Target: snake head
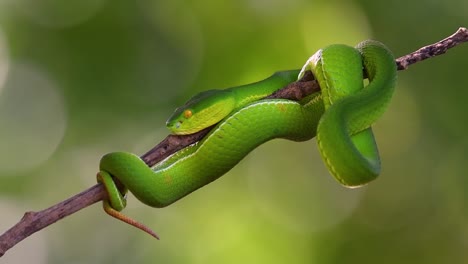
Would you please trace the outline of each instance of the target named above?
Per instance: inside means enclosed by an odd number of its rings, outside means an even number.
[[[231,91],[227,90],[209,90],[200,93],[194,96],[183,105],[175,110],[175,111],[169,118],[166,123],[166,125],[173,134],[180,135],[185,135],[194,133],[217,123],[232,112],[235,107],[235,99],[233,96]]]

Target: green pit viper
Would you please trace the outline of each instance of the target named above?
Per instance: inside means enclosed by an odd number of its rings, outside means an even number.
[[[133,225],[157,237],[151,230],[120,213],[126,205],[125,193],[129,190],[142,202],[153,207],[165,207],[220,177],[231,169],[251,151],[266,141],[276,138],[282,138],[295,141],[305,141],[317,136],[318,147],[323,159],[331,174],[342,184],[349,187],[361,186],[376,178],[380,172],[380,159],[371,126],[387,108],[393,93],[396,82],[396,65],[392,54],[381,42],[366,40],[357,45],[356,48],[339,44],[331,45],[316,52],[307,62],[302,69],[279,72],[262,81],[247,85],[220,90],[211,90],[200,93],[191,98],[187,103],[177,109],[167,122],[167,126],[173,134],[190,134],[216,124],[210,132],[200,141],[175,153],[151,168],[139,157],[131,153],[121,152],[109,153],[102,157],[97,178],[105,187],[109,197],[104,202],[104,210],[114,217]],[[267,96],[302,77],[306,70],[311,70],[322,91],[312,94],[299,102],[283,99],[261,99]],[[364,86],[364,77],[368,78],[368,84]]]

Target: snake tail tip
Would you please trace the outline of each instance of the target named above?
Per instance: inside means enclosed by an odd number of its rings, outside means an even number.
[[[135,220],[130,218],[125,218],[127,219],[120,219],[123,221],[133,226],[150,235],[158,240],[160,240],[159,236],[151,229],[143,224]]]
[[[146,232],[158,240],[160,240],[160,238],[156,233],[151,230],[148,230],[151,232]]]
[[[105,205],[104,209],[107,214],[121,221],[137,228],[146,233],[150,235],[158,240],[160,240],[159,236],[152,230],[148,227],[141,223],[131,218],[112,208]]]

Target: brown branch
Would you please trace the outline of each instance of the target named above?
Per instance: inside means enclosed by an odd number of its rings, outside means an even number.
[[[38,231],[63,218],[106,198],[107,194],[101,184],[97,184],[92,187],[68,199],[42,211],[34,212],[26,212],[20,221],[0,236],[0,257],[4,255],[6,251],[27,237]],[[414,52],[396,59],[397,70],[406,70],[410,65],[435,56],[443,54],[449,49],[464,42],[468,42],[468,30],[465,28],[459,28],[454,34],[436,43],[421,48]],[[170,135],[141,157],[150,167],[179,150],[200,140],[213,128],[211,127],[191,135],[181,136]],[[319,91],[319,87],[317,83],[313,78],[312,74],[308,73],[300,80],[290,84],[266,98],[283,98],[297,101],[314,92]]]
[[[442,40],[430,45],[421,48],[416,51],[409,54],[396,59],[397,67],[398,70],[403,70],[407,69],[410,65],[426,59],[446,53],[447,50],[467,41],[468,43],[468,28],[460,27],[455,33],[448,37]]]

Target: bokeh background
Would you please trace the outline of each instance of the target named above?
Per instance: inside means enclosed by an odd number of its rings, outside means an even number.
[[[163,124],[173,109],[195,93],[211,88],[222,88],[257,81],[279,70],[299,68],[317,49],[332,43],[355,44],[364,39],[375,38],[387,44],[398,57],[449,35],[461,26],[468,26],[468,3],[464,0],[438,1],[402,1],[276,0],[204,1],[12,0],[1,0],[0,9],[0,233],[16,223],[25,211],[43,209],[94,185],[99,159],[104,153],[120,150],[143,154],[168,134]],[[467,166],[468,144],[467,100],[468,96],[468,43],[451,50],[445,55],[414,65],[400,74],[394,99],[388,111],[374,127],[382,157],[383,171],[379,179],[364,188],[350,190],[342,187],[330,177],[319,156],[315,141],[300,143],[276,140],[259,147],[227,175],[167,208],[155,209],[143,205],[131,196],[125,213],[154,228],[163,239],[158,241],[109,217],[96,205],[75,214],[30,237],[12,249],[1,259],[3,263],[343,263],[464,263],[468,258],[468,183]]]

